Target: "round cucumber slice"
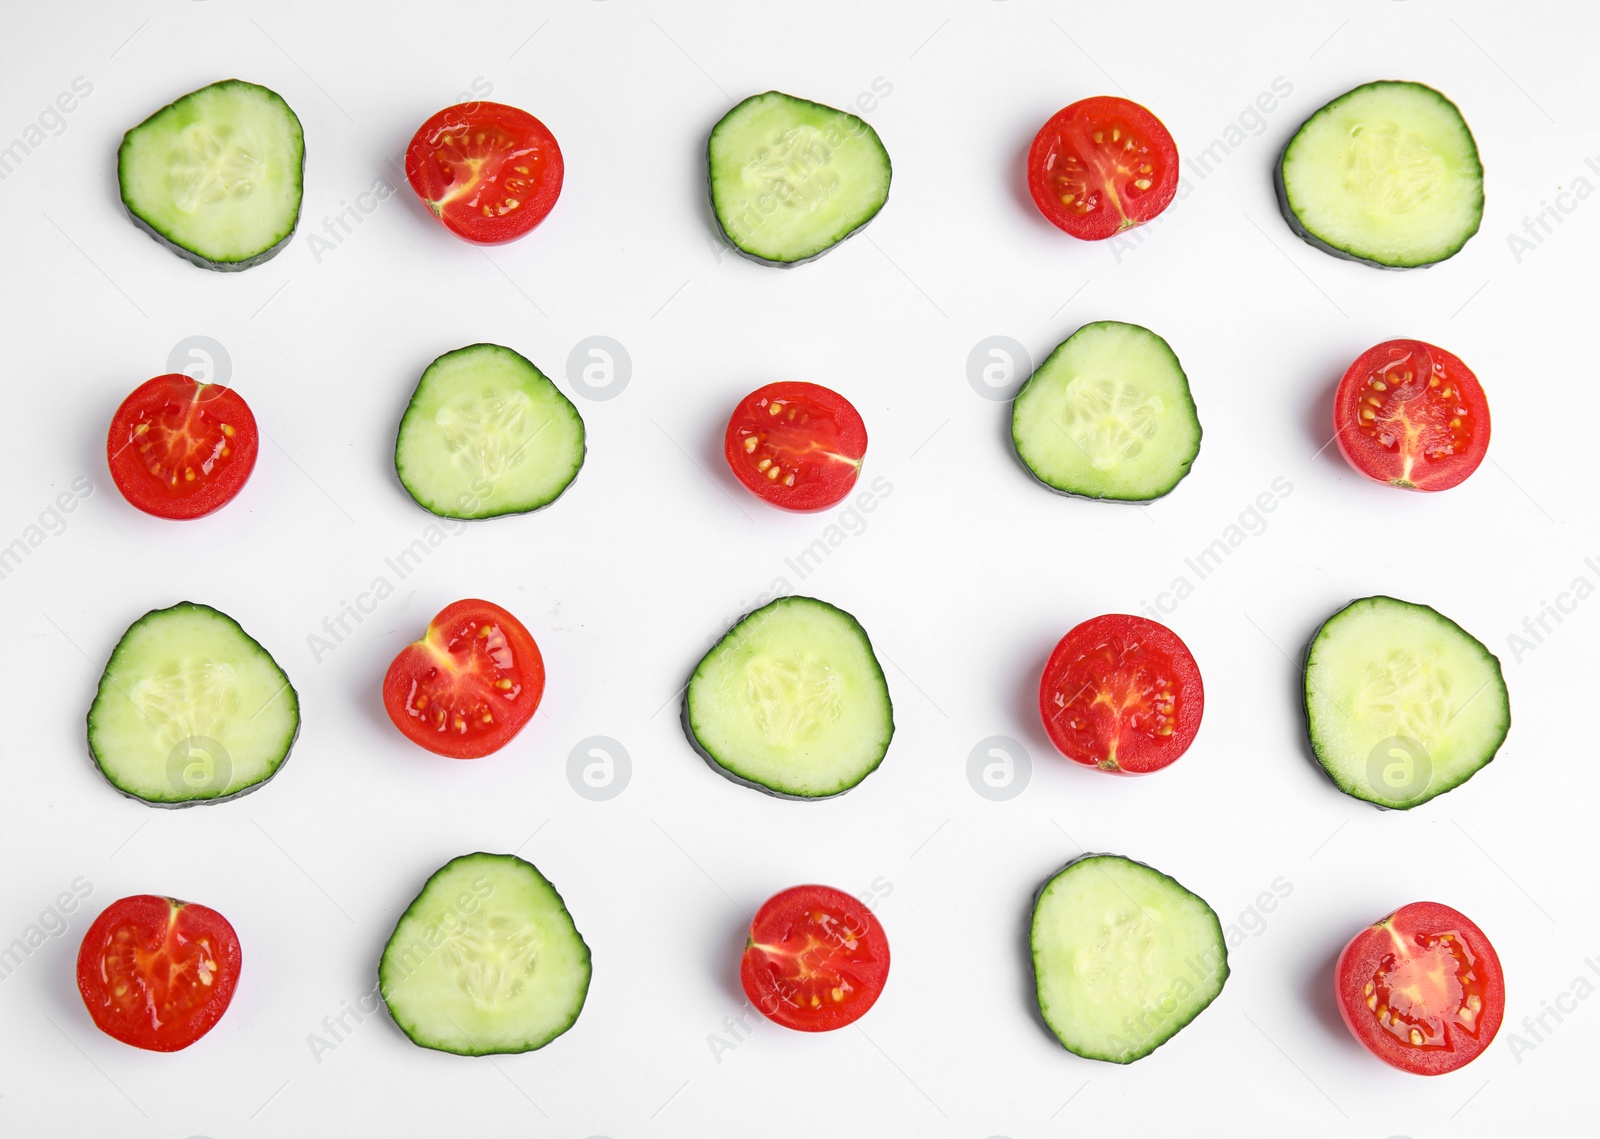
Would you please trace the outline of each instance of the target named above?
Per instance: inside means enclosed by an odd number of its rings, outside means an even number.
[[[1202,432],[1187,378],[1172,348],[1160,335],[1138,325],[1102,320],[1083,326],[1057,347],[1024,384],[1013,402],[1012,437],[1018,456],[1039,482],[1063,494],[1108,501],[1147,502],[1169,493],[1188,472],[1199,451]]]
[[[425,371],[402,418],[396,442],[395,465],[401,484],[420,505],[436,515],[466,520],[537,511],[557,499],[577,477],[586,453],[585,427],[577,408],[536,366],[512,349],[492,344],[474,344],[439,356]]]
[[[853,114],[774,91],[750,97],[734,107],[713,127],[708,144],[709,183],[713,209],[723,234],[736,250],[760,262],[789,266],[819,257],[868,223],[886,203],[892,174],[888,153],[871,125]]]
[[[401,917],[386,946],[379,965],[379,989],[396,1024],[420,1047],[471,1056],[527,1052],[544,1046],[573,1027],[584,1005],[591,976],[590,952],[557,890],[533,865],[513,855],[476,853],[455,858],[433,874]]]
[[[128,629],[113,651],[88,714],[88,739],[91,756],[106,779],[123,794],[156,806],[181,807],[233,798],[258,788],[276,774],[287,758],[301,725],[297,693],[271,655],[229,616],[205,605],[183,602],[145,614]]]
[[[1143,864],[1114,854],[1087,854],[1068,864],[1043,886],[1036,899],[1032,918],[1031,943],[1039,1009],[1047,1025],[1068,1050],[1086,1058],[1124,1064],[1144,1058],[1194,1020],[1219,994],[1229,974],[1227,949],[1220,920],[1209,905],[1170,877]]]
[[[1435,89],[1413,82],[1381,81],[1360,86],[1322,107],[1303,123],[1284,148],[1274,178],[1281,210],[1292,230],[1309,243],[1333,255],[1391,269],[1426,266],[1454,256],[1479,229],[1484,206],[1483,171],[1474,137],[1456,105]]]
[[[1475,637],[1430,607],[1381,595],[1355,600],[1325,621],[1310,643],[1304,670],[1304,697],[1310,741],[1316,758],[1336,785],[1347,794],[1393,810],[1412,808],[1464,783],[1493,759],[1510,730],[1509,699],[1498,659]]]
[[[304,141],[300,121],[284,100],[266,87],[231,79],[199,89],[166,106],[126,133],[118,153],[118,177],[122,201],[133,221],[168,248],[198,266],[221,271],[243,270],[270,260],[287,244],[298,223],[303,189]]]
[[[684,693],[683,720],[688,739],[716,771],[738,782],[782,797],[812,799],[840,794],[857,785],[882,763],[894,731],[892,708],[886,680],[863,627],[847,612],[811,597],[783,597],[741,618],[698,664]]]

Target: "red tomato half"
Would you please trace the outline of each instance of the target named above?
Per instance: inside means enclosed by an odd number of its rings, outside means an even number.
[[[1464,482],[1484,459],[1491,438],[1488,401],[1476,377],[1460,359],[1440,348],[1417,340],[1387,340],[1365,352],[1343,375],[1335,396],[1334,425],[1339,448],[1353,468],[1370,478],[1406,489],[1437,492]]]
[[[1040,708],[1045,727],[1054,745],[1072,761],[1106,771],[1132,775],[1154,772],[1176,761],[1192,743],[1202,719],[1204,694],[1199,668],[1187,647],[1169,628],[1141,617],[1113,614],[1090,619],[1070,630],[1055,647],[1046,664],[1040,686]]]
[[[560,193],[564,171],[563,157],[553,135],[537,118],[517,108],[490,102],[474,102],[448,107],[428,119],[413,136],[406,155],[406,176],[413,189],[443,225],[458,236],[477,244],[499,244],[520,238],[536,227],[552,209]]]
[[[764,903],[755,915],[741,963],[741,984],[751,1003],[773,1022],[801,1031],[818,1032],[842,1028],[863,1016],[881,995],[890,966],[889,946],[882,926],[868,908],[853,896],[827,886],[805,885],[783,890]]]
[[[201,383],[183,373],[172,373],[151,379],[138,387],[124,400],[113,417],[107,441],[107,457],[112,479],[127,501],[144,512],[167,519],[193,519],[222,507],[240,492],[252,472],[258,454],[258,434],[255,420],[244,400],[230,387]]]
[[[1407,1072],[1434,1076],[1456,1070],[1476,1058],[1492,1041],[1502,1022],[1505,1005],[1504,975],[1497,954],[1482,930],[1458,911],[1435,902],[1410,903],[1354,936],[1341,953],[1335,969],[1335,994],[1343,1019],[1356,1038],[1377,1057]]]
[[[205,1035],[227,1010],[237,984],[242,958],[238,937],[228,921],[209,907],[145,894],[122,899],[107,907],[89,928],[80,947],[76,972],[80,993],[95,1024],[108,1035],[139,1048],[161,1052],[181,1051]]]
[[[725,456],[737,479],[757,496],[780,508],[796,511],[816,511],[835,505],[846,497],[857,480],[867,446],[867,432],[858,411],[843,396],[821,385],[793,381],[767,384],[740,400],[730,419],[725,436]]]
[[[1028,155],[1028,185],[1036,205],[1050,222],[1076,238],[1102,240],[1154,219],[1174,200],[1181,175],[1176,144],[1162,122],[1143,106],[1123,98],[1102,96],[1081,100],[1057,112],[1036,135]]]
[[[503,747],[526,725],[538,708],[546,678],[541,655],[529,631],[508,611],[486,601],[469,599],[456,602],[439,613],[430,624],[424,638],[407,646],[393,661],[384,680],[383,699],[390,718],[403,734],[424,748],[449,758],[468,759],[483,757]]]

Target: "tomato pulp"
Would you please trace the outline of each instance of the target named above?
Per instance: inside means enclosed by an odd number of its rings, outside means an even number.
[[[731,416],[725,435],[725,457],[737,479],[757,496],[781,508],[796,511],[817,511],[842,502],[856,483],[868,444],[864,421],[847,399],[826,387],[806,382],[778,382],[761,387],[741,400]]]
[[[1133,775],[1154,772],[1176,761],[1192,743],[1202,719],[1204,695],[1200,672],[1192,654],[1174,632],[1159,623],[1137,616],[1113,614],[1092,618],[1069,631],[1050,654],[1041,681],[1039,699],[1043,723],[1054,745],[1072,761],[1110,772]]]
[[[1372,1053],[1393,1066],[1414,1074],[1435,1075],[1453,1071],[1475,1059],[1491,1043],[1503,1020],[1505,1001],[1504,975],[1497,954],[1483,931],[1460,912],[1438,903],[1417,902],[1405,906],[1357,934],[1340,953],[1335,972],[1335,992],[1340,1011],[1352,1034]]]
[[[883,928],[871,911],[853,896],[827,886],[805,885],[783,890],[764,903],[754,917],[741,963],[741,984],[751,1003],[773,1022],[801,1031],[818,1032],[842,1028],[863,1016],[877,1000],[886,982],[890,963],[889,947]]]
[[[1079,239],[1102,240],[1154,219],[1174,200],[1181,175],[1175,141],[1160,120],[1143,106],[1123,98],[1102,96],[1080,100],[1059,111],[1038,131],[1028,154],[1027,173],[1029,190],[1037,207],[1052,224]]]
[[[98,1028],[120,1041],[149,1051],[170,1052],[186,1048],[206,1034],[219,1020],[230,1004],[240,973],[241,951],[237,935],[225,918],[209,908],[164,897],[145,895],[121,899],[106,908],[85,933],[77,961],[77,987],[91,1016]]]
[[[107,439],[107,461],[113,481],[128,502],[144,512],[167,519],[184,520],[200,517],[221,507],[237,495],[252,473],[258,453],[258,434],[255,419],[242,397],[226,386],[200,383],[181,372],[151,378],[128,395],[114,414]]]
[[[556,139],[540,120],[520,109],[492,102],[473,102],[449,107],[432,116],[417,131],[406,150],[406,179],[431,212],[448,229],[463,239],[480,244],[498,244],[518,239],[536,227],[550,212],[560,194],[565,167]]]
[[[1420,341],[1399,339],[1377,344],[1352,363],[1339,383],[1334,404],[1334,429],[1339,448],[1351,466],[1369,478],[1409,490],[1440,491],[1459,484],[1475,471],[1486,455],[1491,436],[1488,401],[1475,375],[1460,359],[1441,348]]]
[[[512,614],[490,602],[468,599],[451,604],[432,620],[424,637],[403,649],[390,666],[383,684],[383,700],[390,719],[403,734],[424,748],[447,757],[463,759],[479,758],[500,749],[522,730],[538,708],[546,679],[542,658],[530,633]]]

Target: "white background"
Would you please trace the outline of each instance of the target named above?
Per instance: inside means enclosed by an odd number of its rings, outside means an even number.
[[[1490,1135],[1578,1130],[1600,1040],[1600,998],[1584,1001],[1537,1044],[1521,1022],[1568,992],[1600,945],[1592,882],[1596,602],[1586,602],[1518,662],[1506,639],[1600,555],[1593,487],[1594,262],[1600,207],[1576,199],[1553,235],[1515,256],[1506,238],[1559,192],[1600,184],[1593,6],[1411,3],[1139,5],[572,2],[502,6],[165,3],[8,5],[0,52],[0,144],[12,139],[80,75],[94,90],[0,186],[0,304],[6,318],[0,543],[18,536],[79,475],[94,493],[0,585],[3,636],[0,942],[10,942],[80,875],[94,891],[69,925],[0,984],[0,1130],[17,1135],[539,1134],[556,1136],[1161,1134]],[[561,889],[595,956],[590,1000],[574,1030],[536,1054],[474,1061],[414,1048],[380,1012],[315,1060],[307,1036],[370,990],[384,939],[427,875],[454,854],[520,850]],[[392,474],[394,427],[419,373],[438,353],[481,339],[515,346],[562,383],[571,347],[597,333],[625,345],[634,374],[617,399],[584,401],[589,458],[573,489],[547,512],[471,525],[318,663],[307,640],[430,523]],[[1378,592],[1435,604],[1503,656],[1515,722],[1499,759],[1467,785],[1410,813],[1382,813],[1338,793],[1307,758],[1297,694],[1299,653],[1316,624],[1350,598]],[[1155,1055],[1124,1069],[1068,1055],[1035,1019],[1024,937],[1033,890],[1084,849],[1119,851],[1174,874],[1233,924],[1281,876],[1293,892],[1233,953],[1233,976],[1211,1009]],[[884,658],[899,728],[884,766],[849,796],[813,805],[771,799],[718,778],[681,738],[675,692],[710,641],[780,579],[856,613]],[[108,652],[133,618],[186,597],[221,607],[270,648],[300,690],[305,728],[288,766],[260,792],[231,804],[163,812],[117,796],[86,760],[82,720]],[[1272,201],[1271,162],[1299,121],[1332,96],[1374,78],[1420,79],[1450,94],[1473,126],[1487,168],[1483,230],[1447,264],[1400,274],[1333,260],[1291,237]],[[1029,481],[1006,446],[1007,405],[974,394],[965,360],[984,337],[1013,336],[1039,358],[1084,321],[1138,321],[1167,336],[1189,372],[1206,436],[1192,475],[1168,498],[1143,510],[1058,498]],[[300,114],[309,151],[301,232],[271,263],[234,276],[196,270],[133,228],[117,203],[113,156],[122,132],[177,95],[230,75],[270,85]],[[1139,782],[1074,768],[1052,752],[1036,718],[1035,683],[1048,648],[1075,622],[1149,601],[1280,475],[1293,492],[1168,621],[1197,654],[1210,698],[1198,742],[1175,768]],[[708,223],[702,163],[707,130],[735,100],[770,87],[845,106],[880,79],[893,87],[869,114],[895,161],[891,200],[871,228],[816,263],[783,272],[724,254]],[[1329,997],[1333,956],[1361,925],[1418,898],[1460,907],[1494,938],[1509,980],[1507,1027],[1484,1058],[1432,1081],[1388,1070],[1348,1037]],[[1048,227],[1026,198],[1021,159],[1043,119],[1073,99],[1118,91],[1152,107],[1193,157],[1281,76],[1293,93],[1133,246],[1081,245]],[[86,924],[114,898],[152,891],[204,902],[230,917],[245,946],[241,986],[218,1029],[179,1055],[142,1054],[97,1032],[76,995],[72,964]],[[191,335],[215,337],[269,441],[243,495],[210,519],[173,525],[136,513],[111,486],[102,456],[112,409]],[[1326,443],[1332,384],[1355,354],[1394,335],[1442,343],[1475,368],[1494,407],[1491,461],[1446,495],[1408,495],[1357,478]],[[735,969],[747,916],[772,891],[805,880],[873,894],[896,955],[885,996],[858,1028],[813,1038],[764,1024],[718,1056],[708,1040],[742,1004]],[[550,682],[537,720],[498,756],[454,764],[407,744],[384,718],[378,684],[389,659],[446,603],[466,595],[496,599],[524,619],[545,652]],[[893,487],[858,530],[804,581],[784,564],[838,517],[779,515],[739,490],[718,458],[727,408],[753,386],[784,377],[828,383],[856,402],[872,433],[865,474]],[[394,166],[413,130],[478,82],[551,126],[568,161],[560,204],[534,235],[484,254],[431,223]],[[632,754],[633,781],[608,803],[581,798],[567,779],[568,751],[589,735],[614,737]],[[1011,802],[986,801],[967,782],[968,751],[993,734],[1023,741],[1033,779]],[[329,251],[308,238],[380,177],[401,188]]]

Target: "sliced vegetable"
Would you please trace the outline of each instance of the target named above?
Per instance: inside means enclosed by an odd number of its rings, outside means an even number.
[[[1380,81],[1357,87],[1322,107],[1304,122],[1287,144],[1276,168],[1276,187],[1282,213],[1290,228],[1307,242],[1336,256],[1391,268],[1426,266],[1454,256],[1479,229],[1484,206],[1483,171],[1473,136],[1457,107],[1440,92],[1416,82]]]
[[[118,153],[118,177],[122,201],[134,223],[174,252],[200,267],[223,271],[244,270],[271,259],[287,244],[298,223],[303,189],[304,143],[300,121],[281,97],[266,87],[231,79],[199,89],[166,106],[126,133]]]
[[[1435,902],[1410,903],[1357,934],[1340,953],[1335,970],[1335,993],[1339,1009],[1352,1034],[1375,1056],[1406,1072],[1435,1076],[1462,1068],[1489,1047],[1502,1022],[1506,1000],[1503,969],[1496,953],[1483,931],[1460,912]]]
[[[90,754],[107,780],[123,794],[157,806],[180,807],[232,798],[258,788],[276,774],[287,758],[300,728],[298,694],[272,656],[230,617],[206,605],[184,602],[147,613],[132,625],[114,648],[87,717]]]
[[[781,382],[764,385],[741,400],[732,414],[725,435],[725,456],[737,479],[757,496],[786,510],[807,511],[825,509],[843,500],[855,485],[867,446],[866,428],[858,412],[843,396],[823,386],[801,382]]]
[[[1187,377],[1167,341],[1142,326],[1103,320],[1083,326],[1053,351],[1021,388],[1013,404],[1012,438],[1018,455],[1038,480],[1058,492],[1095,499],[1141,502],[1159,498],[1172,490],[1186,475],[1198,453],[1202,433]]]
[[[432,875],[400,919],[385,948],[379,967],[379,989],[396,1024],[418,1046],[468,1056],[526,1052],[541,1048],[572,1027],[584,1006],[591,975],[590,952],[559,893],[537,868],[515,855],[477,853],[456,857]]]
[[[437,754],[456,759],[480,758],[499,750],[524,728],[537,710],[543,692],[545,676],[542,658],[534,639],[521,622],[501,607],[485,601],[471,599],[454,602],[434,617],[422,639],[405,647],[390,665],[383,684],[383,701],[391,721],[408,739]]]
[[[1031,942],[1039,1008],[1048,1026],[1068,1050],[1086,1058],[1126,1064],[1145,1057],[1195,1019],[1220,992],[1230,972],[1221,921],[1207,903],[1167,875],[1119,855],[1090,854],[1069,863],[1043,886],[1034,905]]]
[[[394,459],[401,484],[422,507],[437,515],[468,520],[538,510],[556,500],[576,478],[586,454],[585,425],[575,406],[535,365],[511,349],[494,344],[475,344],[440,355],[424,372],[400,423]]]
[[[443,109],[427,120],[414,135],[407,150],[405,168],[408,182],[433,215],[452,233],[477,245],[510,242],[530,232],[548,215],[559,197],[564,177],[563,157],[554,137],[540,120],[520,109],[492,102],[470,102]]]
[[[1051,223],[1075,237],[1087,240],[1102,240],[1152,220],[1168,207],[1175,197],[1181,173],[1175,141],[1160,120],[1144,107],[1124,98],[1101,96],[1080,100],[1057,112],[1039,131],[1030,147],[1027,165],[1028,186],[1036,206]]]
[[[251,475],[258,454],[258,433],[254,417],[243,399],[234,390],[217,384],[203,384],[180,372],[145,381],[124,400],[113,417],[107,441],[108,464],[114,483],[128,502],[144,512],[167,519],[191,519],[210,513],[234,499]]]
[[[1312,638],[1305,665],[1304,695],[1310,741],[1317,758],[1335,784],[1347,794],[1392,809],[1410,809],[1462,784],[1493,759],[1510,729],[1509,699],[1498,659],[1475,637],[1430,607],[1381,596],[1355,600],[1328,619]]]
[[[887,152],[873,127],[853,114],[774,91],[750,97],[734,107],[713,127],[708,146],[710,192],[714,211],[723,234],[738,251],[763,262],[788,266],[820,256],[867,224],[887,202],[892,167]]]
[[[738,782],[782,796],[808,799],[835,795],[851,789],[881,764],[894,731],[892,707],[884,675],[864,629],[850,614],[811,597],[785,596],[745,616],[699,661],[686,689],[683,720],[690,741],[715,769]]]
[[[754,916],[741,962],[741,984],[752,1005],[777,1024],[805,1032],[831,1031],[853,1023],[869,1010],[881,994],[889,972],[890,954],[885,931],[871,910],[849,894],[823,885],[805,885],[786,889],[766,901]]]
[[[1486,455],[1491,433],[1488,401],[1475,376],[1460,359],[1440,348],[1417,340],[1390,340],[1374,346],[1352,363],[1338,386],[1334,407],[1335,436],[1342,454],[1354,469],[1370,478],[1409,490],[1436,491],[1456,486],[1475,471]]]
[[[1173,631],[1158,623],[1141,617],[1113,614],[1093,618],[1076,626],[1063,637],[1049,657],[1041,679],[1039,701],[1045,728],[1056,748],[1073,761],[1105,771],[1133,775],[1154,772],[1176,761],[1192,744],[1203,716],[1204,694],[1200,671],[1191,653]]]
[[[224,916],[204,906],[158,896],[144,895],[124,898],[107,907],[85,933],[76,962],[79,993],[97,1027],[119,1041],[148,1051],[171,1052],[187,1048],[209,1032],[227,1011],[238,981],[242,960],[239,938]]]

